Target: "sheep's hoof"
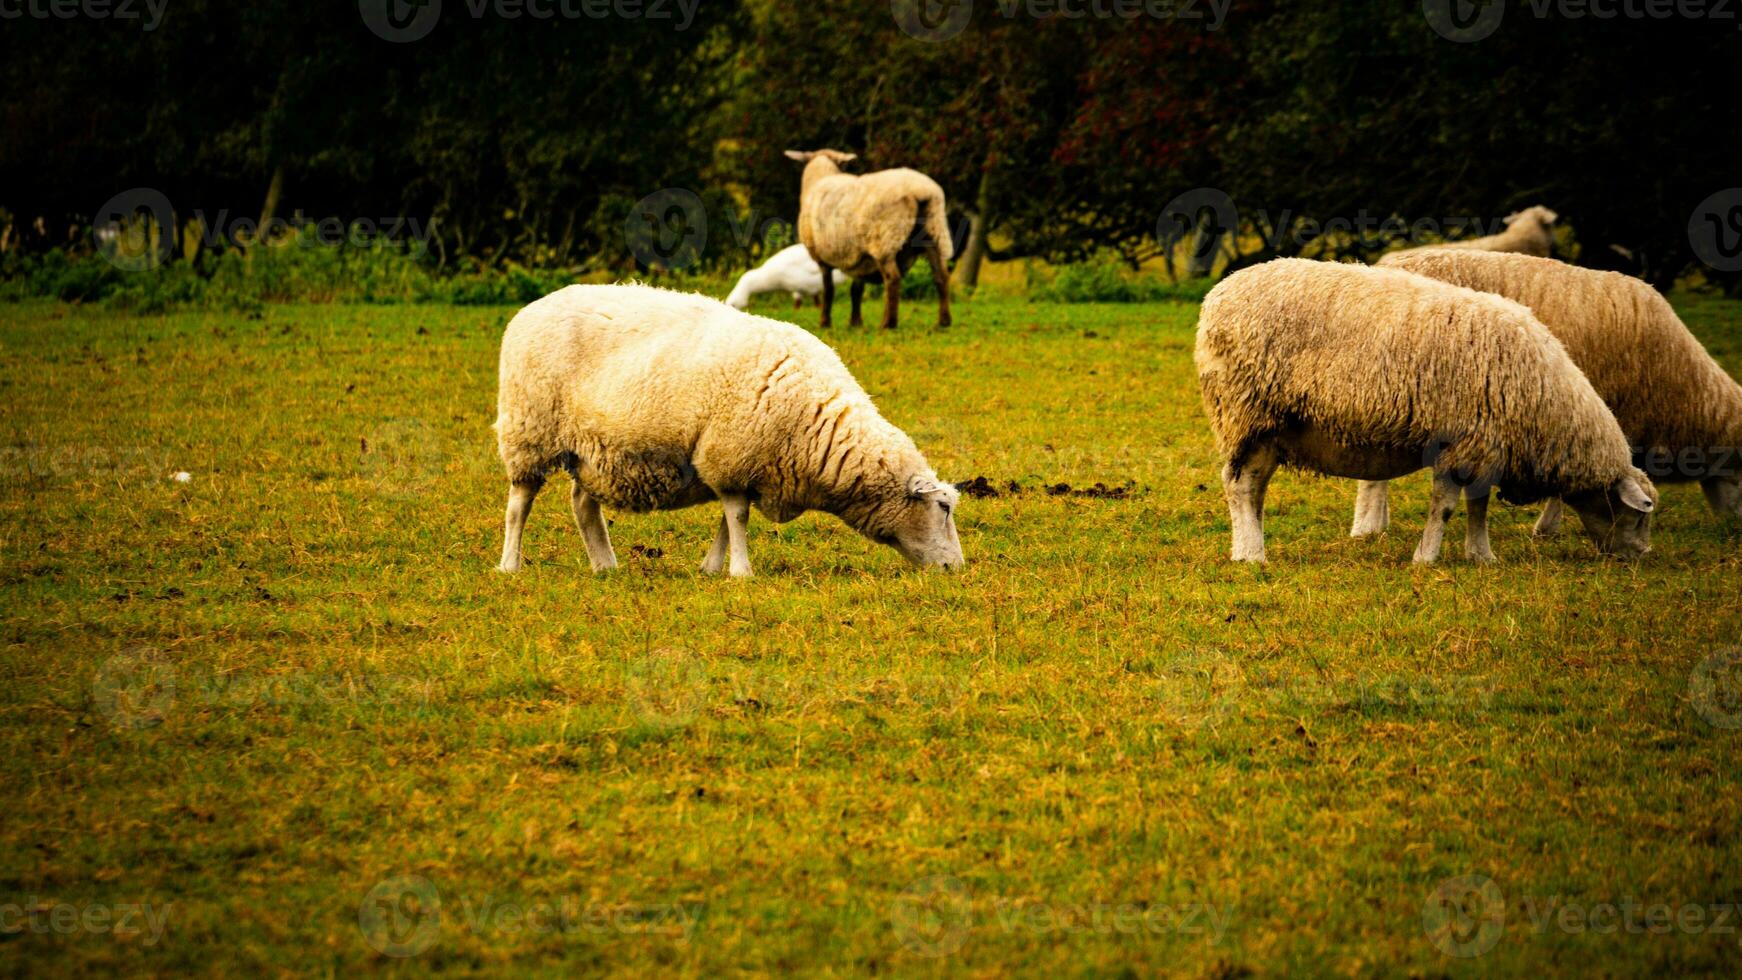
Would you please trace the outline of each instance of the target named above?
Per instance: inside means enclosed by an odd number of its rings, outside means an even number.
[[[513,565],[503,563],[496,566],[495,571],[501,574],[512,574],[518,572],[521,566],[517,564]]]
[[[1498,560],[1495,554],[1491,551],[1483,552],[1467,552],[1467,558],[1471,561],[1480,564],[1496,564]]]

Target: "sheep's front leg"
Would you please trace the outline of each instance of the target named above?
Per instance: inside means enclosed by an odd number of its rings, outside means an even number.
[[[1230,513],[1233,540],[1231,560],[1260,563],[1266,561],[1263,528],[1263,503],[1268,484],[1279,462],[1273,449],[1266,447],[1250,454],[1239,468],[1231,460],[1223,469],[1224,490]]]
[[[542,479],[530,479],[511,483],[506,510],[504,543],[502,556],[498,569],[506,573],[517,572],[522,566],[521,543],[523,528],[537,494],[542,486]]]
[[[1433,482],[1428,519],[1421,541],[1414,555],[1414,562],[1427,565],[1437,561],[1441,551],[1446,525],[1455,512],[1456,503],[1460,494],[1459,488],[1448,474],[1436,474]]]
[[[601,513],[598,501],[583,491],[580,484],[576,481],[571,488],[571,506],[594,572],[604,572],[618,567],[610,541],[607,527]]]
[[[833,271],[831,267],[818,261],[822,276],[822,290],[820,298],[821,315],[820,320],[820,328],[830,328],[832,324],[832,306],[834,299]]]
[[[895,329],[898,323],[902,275],[898,264],[892,258],[881,261],[879,265],[885,289],[885,300],[883,316],[881,325],[883,329]]]
[[[701,567],[702,572],[706,574],[719,574],[724,569],[729,546],[729,538],[728,521],[723,515],[718,526],[717,533],[712,545]]]
[[[1539,537],[1549,537],[1558,534],[1563,516],[1563,506],[1559,498],[1551,498],[1547,503],[1543,512],[1534,526],[1533,533]]]
[[[863,327],[862,312],[863,298],[866,286],[863,280],[854,279],[850,287],[851,313],[849,327]]]
[[[1490,496],[1488,492],[1481,492],[1479,496],[1466,490],[1466,515],[1467,521],[1465,543],[1465,554],[1470,560],[1483,563],[1491,563],[1497,560],[1490,544],[1487,519]]]
[[[952,319],[950,309],[950,272],[942,256],[940,246],[934,242],[928,246],[926,254],[933,278],[939,293],[939,311],[938,328],[946,328],[952,325]]]
[[[1352,537],[1361,537],[1380,533],[1389,526],[1388,482],[1382,481],[1359,481],[1354,520],[1350,533]]]
[[[742,495],[721,495],[729,549],[729,575],[739,578],[752,576],[752,571],[747,550],[747,534],[750,504],[749,497]]]

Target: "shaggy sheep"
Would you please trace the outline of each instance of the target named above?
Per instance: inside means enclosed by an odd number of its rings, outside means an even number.
[[[1621,428],[1559,344],[1522,306],[1507,300],[1392,270],[1285,258],[1235,273],[1216,286],[1202,304],[1195,358],[1205,406],[1224,460],[1223,481],[1231,516],[1234,560],[1264,561],[1262,506],[1267,483],[1280,463],[1342,477],[1380,481],[1430,466],[1434,473],[1432,504],[1416,561],[1435,561],[1460,490],[1468,502],[1467,554],[1475,560],[1493,560],[1485,526],[1489,491],[1495,487],[1508,502],[1526,502],[1559,495],[1575,507],[1603,551],[1639,553],[1647,550],[1656,492],[1645,474],[1634,468]]]
[[[950,326],[948,262],[953,255],[944,192],[934,180],[912,169],[891,169],[858,176],[842,173],[841,165],[855,159],[855,155],[824,148],[816,151],[786,150],[786,156],[804,163],[798,228],[800,240],[823,270],[839,269],[852,278],[850,326],[859,326],[865,282],[878,276],[885,289],[883,328],[897,327],[901,280],[918,256],[925,255],[939,291],[939,327]],[[823,284],[821,326],[827,328],[832,323],[833,278]]]
[[[1645,282],[1619,273],[1590,270],[1533,256],[1442,250],[1396,253],[1381,264],[1524,303],[1556,337],[1610,408],[1635,451],[1635,460],[1658,482],[1700,481],[1711,508],[1719,514],[1742,518],[1742,386],[1725,373],[1687,329],[1662,295]],[[1382,483],[1362,483],[1352,533],[1357,536],[1383,531],[1388,517],[1387,487]],[[1537,534],[1551,534],[1558,528],[1562,509],[1552,499],[1537,526]]]
[[[1513,213],[1505,218],[1506,229],[1499,233],[1473,239],[1447,242],[1421,248],[1448,248],[1525,254],[1545,257],[1552,254],[1553,239],[1553,227],[1559,216],[1548,208],[1538,205]],[[1391,254],[1404,254],[1418,249],[1405,249]]]
[[[510,484],[501,571],[519,570],[522,525],[548,473],[560,466],[573,478],[572,508],[595,572],[616,566],[600,504],[635,513],[680,508],[719,499],[725,511],[702,571],[717,574],[728,559],[732,576],[751,575],[745,536],[751,504],[778,523],[814,509],[832,513],[874,541],[891,545],[917,565],[959,566],[964,562],[952,515],[958,499],[955,489],[940,482],[907,435],[883,419],[832,349],[796,326],[740,313],[712,299],[637,285],[575,285],[542,298],[520,311],[505,329],[500,362],[498,445]]]
[[[743,274],[725,301],[729,305],[741,311],[747,311],[754,296],[769,292],[790,292],[796,309],[804,299],[820,296],[823,288],[823,278],[821,270],[801,243],[779,251],[760,266]],[[846,275],[837,269],[832,272],[833,286],[840,287],[848,282]]]

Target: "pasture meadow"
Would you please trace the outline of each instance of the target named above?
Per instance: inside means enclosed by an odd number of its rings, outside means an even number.
[[[1236,976],[1289,973],[1733,972],[1742,954],[1742,554],[1693,486],[1666,487],[1652,554],[1634,565],[1601,558],[1578,533],[1532,540],[1534,509],[1494,508],[1495,567],[1409,564],[1427,500],[1425,475],[1394,486],[1392,530],[1373,540],[1348,539],[1354,484],[1283,472],[1271,486],[1268,568],[1231,566],[1226,512],[1192,370],[1194,303],[1062,304],[988,288],[937,333],[926,301],[905,304],[902,330],[824,333],[879,404],[951,481],[975,481],[957,516],[968,568],[925,575],[823,514],[776,527],[753,515],[749,582],[700,576],[717,510],[610,516],[621,570],[593,577],[557,477],[533,508],[522,574],[496,574],[505,491],[492,439],[497,341],[513,307],[305,305],[143,314],[33,300],[0,306],[0,631],[0,800],[0,971],[10,974],[336,972],[693,975],[745,972]],[[1742,374],[1742,303],[1678,293],[1683,317],[1733,374]],[[769,295],[755,309],[814,329],[817,312]]]

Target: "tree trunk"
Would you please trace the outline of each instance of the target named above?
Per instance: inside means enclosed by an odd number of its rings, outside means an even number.
[[[1192,239],[1187,262],[1187,272],[1189,278],[1208,278],[1211,274],[1224,230],[1219,228],[1212,228],[1213,220],[1200,214]]]
[[[275,216],[281,199],[284,181],[284,166],[280,162],[274,169],[266,193],[256,237],[258,241],[266,241],[268,226]]]
[[[983,169],[973,210],[970,214],[970,222],[968,240],[957,267],[955,278],[967,296],[976,289],[981,266],[987,255],[987,237],[992,216],[991,173],[989,169]]]

